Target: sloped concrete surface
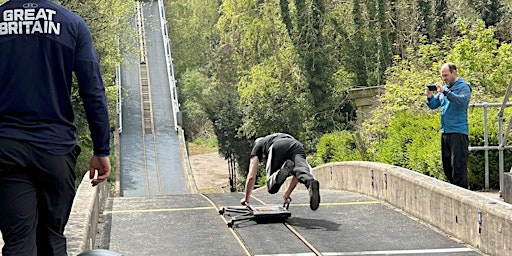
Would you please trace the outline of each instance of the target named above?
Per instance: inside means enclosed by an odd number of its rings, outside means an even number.
[[[310,211],[308,204],[308,195],[306,191],[295,191],[290,209],[292,216],[285,223],[257,223],[253,221],[237,222],[232,230],[225,223],[231,217],[218,214],[218,210],[225,206],[236,206],[243,194],[235,193],[177,195],[147,198],[110,198],[112,208],[104,211],[103,215],[111,217],[110,236],[110,244],[105,248],[128,255],[246,255],[248,251],[250,255],[313,255],[312,250],[289,229],[287,225],[297,230],[299,235],[324,255],[398,255],[402,254],[466,256],[479,255],[474,249],[441,234],[411,218],[399,211],[374,199],[358,194],[344,191],[322,190],[322,203],[318,211]],[[252,204],[281,204],[280,195],[271,195],[263,191],[256,191]]]

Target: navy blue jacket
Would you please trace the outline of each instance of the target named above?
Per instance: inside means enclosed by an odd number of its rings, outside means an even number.
[[[460,78],[450,87],[444,87],[445,93],[439,93],[433,96],[429,99],[427,99],[427,104],[431,109],[435,109],[441,106],[441,133],[459,133],[468,135],[469,131],[468,124],[468,115],[467,111],[471,95],[471,87],[469,83]]]
[[[83,102],[96,155],[108,155],[110,150],[109,143],[110,126],[105,91],[100,72],[98,59],[93,46],[90,31],[82,18],[61,6],[48,0],[11,0],[0,6],[0,137],[9,138],[25,141],[42,148],[55,155],[64,155],[71,151],[77,141],[73,110],[71,100],[72,74],[75,73],[78,83],[80,96]]]

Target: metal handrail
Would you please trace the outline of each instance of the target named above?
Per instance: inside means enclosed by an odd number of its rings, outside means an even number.
[[[512,117],[510,120],[506,131],[503,133],[504,112],[506,108],[512,106],[512,102],[508,102],[511,93],[512,87],[512,77],[511,77],[505,93],[504,99],[502,103],[488,103],[470,104],[469,107],[484,107],[484,146],[477,146],[468,148],[470,151],[475,150],[485,150],[485,189],[489,191],[489,167],[488,150],[499,150],[499,178],[500,196],[502,190],[504,187],[504,150],[512,148],[512,146],[507,146],[508,138],[509,134],[512,129]],[[497,107],[500,106],[500,110],[498,113],[499,137],[499,146],[488,146],[488,136],[487,111],[488,107]]]
[[[115,84],[117,87],[117,98],[116,102],[118,123],[118,129],[119,133],[121,133],[123,128],[122,123],[122,117],[123,119],[122,110],[122,85],[121,72],[121,68],[120,64],[116,64],[116,71]]]
[[[488,107],[501,107],[500,113],[498,115],[499,134],[503,134],[502,130],[502,126],[503,120],[502,116],[505,108],[512,106],[512,102],[506,102],[501,103],[489,103],[485,102],[483,103],[469,104],[469,107],[484,107],[484,146],[472,146],[468,147],[468,151],[473,151],[484,150],[485,164],[485,178],[484,189],[489,191],[489,159],[488,150],[499,150],[499,169],[500,191],[503,187],[504,159],[503,154],[503,150],[512,148],[512,146],[507,146],[502,143],[503,136],[499,137],[499,146],[488,146]]]
[[[170,90],[173,109],[173,113],[174,125],[176,131],[178,131],[178,123],[177,117],[179,110],[179,104],[177,94],[176,82],[174,74],[174,70],[172,60],[170,41],[168,34],[167,19],[166,21],[165,10],[163,0],[158,0],[159,9],[160,17],[161,29],[165,52],[166,54],[166,67]]]

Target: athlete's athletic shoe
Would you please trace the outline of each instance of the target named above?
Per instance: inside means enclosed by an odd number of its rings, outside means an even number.
[[[315,211],[316,210],[319,208],[320,201],[319,184],[318,180],[314,180],[312,181],[311,181],[308,188],[309,192],[310,200],[310,206],[311,210]]]

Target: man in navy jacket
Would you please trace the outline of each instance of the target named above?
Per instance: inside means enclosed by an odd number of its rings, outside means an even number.
[[[110,128],[105,90],[100,73],[98,59],[93,48],[91,34],[83,19],[70,11],[48,0],[11,0],[0,6],[0,228],[5,244],[2,250],[3,256],[18,255],[66,255],[66,240],[63,234],[70,212],[75,192],[75,167],[80,148],[77,144],[76,128],[71,100],[71,89],[74,72],[78,82],[78,88],[85,110],[93,144],[94,153],[90,162],[90,175],[93,187],[108,178],[110,171]]]
[[[427,88],[424,93],[427,97],[427,104],[432,110],[441,107],[441,131],[442,161],[445,174],[450,183],[465,188],[469,188],[469,183],[467,167],[469,142],[468,141],[468,115],[467,111],[471,95],[471,88],[470,84],[457,76],[457,69],[454,63],[444,63],[441,68],[441,76],[445,84],[444,86],[439,83],[436,83],[438,93],[436,95]]]

